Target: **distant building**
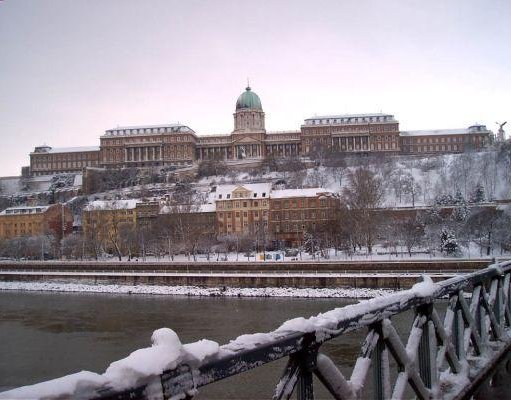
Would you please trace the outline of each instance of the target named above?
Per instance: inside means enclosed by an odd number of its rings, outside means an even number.
[[[159,226],[162,236],[169,232],[169,236],[191,239],[193,241],[200,239],[213,239],[217,236],[216,223],[216,219],[215,204],[196,204],[192,205],[175,205],[173,206],[165,205],[161,208],[158,216]]]
[[[58,204],[47,206],[23,207],[16,207],[8,208],[0,213],[0,239],[9,239],[24,236],[36,236],[48,234],[55,235],[59,237],[72,233],[73,227],[73,216],[71,210],[66,206]]]
[[[152,167],[170,165],[184,165],[192,163],[195,159],[195,149],[197,141],[197,136],[194,131],[185,125],[173,124],[169,125],[139,126],[123,127],[107,130],[100,139],[101,155],[101,166],[109,168],[116,167]]]
[[[490,142],[492,133],[483,125],[474,125],[464,129],[451,129],[429,130],[405,131],[400,132],[401,150],[403,154],[433,154],[460,153],[471,150],[480,150],[487,146]]]
[[[111,248],[114,244],[112,240],[118,238],[119,232],[123,229],[135,229],[137,226],[137,216],[136,207],[140,200],[99,200],[88,203],[82,212],[82,227],[84,234],[88,240],[105,243],[105,248]]]
[[[324,229],[326,225],[335,221],[340,204],[339,199],[334,193],[329,190],[321,188],[309,188],[307,189],[293,189],[275,190],[271,192],[270,199],[270,222],[269,220],[271,238],[283,244],[288,247],[302,245],[305,232],[311,233]]]
[[[304,154],[326,149],[346,153],[371,153],[375,152],[394,153],[399,153],[399,124],[393,115],[376,113],[372,114],[347,114],[307,118],[301,128],[301,147]]]
[[[80,172],[87,167],[98,167],[100,160],[100,148],[95,146],[87,147],[53,148],[46,145],[36,147],[30,155],[30,175],[34,176],[47,175],[51,175],[61,173],[67,173]]]
[[[250,233],[263,233],[268,231],[269,211],[269,201],[271,189],[271,183],[260,183],[256,184],[232,185],[223,185],[217,186],[213,196],[216,205],[217,231],[218,235],[224,235]]]
[[[198,136],[194,130],[184,124],[169,124],[120,127],[109,129],[100,137],[100,148],[77,148],[53,149],[48,146],[39,146],[30,154],[31,160],[30,166],[31,175],[53,174],[63,172],[79,172],[82,168],[99,166],[107,168],[183,166],[206,160],[256,160],[268,157],[319,156],[321,152],[336,152],[348,154],[429,154],[459,152],[482,149],[490,142],[491,132],[483,125],[475,125],[465,129],[424,131],[399,131],[399,121],[391,114],[380,113],[316,116],[305,119],[299,130],[272,132],[266,130],[265,117],[260,97],[248,86],[237,99],[234,115],[234,129],[230,134]]]

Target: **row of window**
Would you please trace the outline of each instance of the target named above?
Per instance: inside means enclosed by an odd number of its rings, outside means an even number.
[[[236,232],[240,232],[242,229],[246,231],[247,231],[249,227],[253,226],[256,229],[260,227],[261,226],[259,222],[257,221],[252,224],[250,224],[246,221],[242,221],[244,222],[235,223],[234,225],[231,223],[224,224],[223,222],[219,222],[218,227],[219,225],[219,230],[223,230],[224,226],[226,229],[224,230],[228,233]],[[267,221],[263,221],[263,227],[267,229],[268,223]]]
[[[421,152],[443,151],[460,151],[462,150],[462,146],[454,145],[431,145],[427,146],[416,146],[410,147],[410,151]]]
[[[89,160],[94,161],[99,160],[99,151],[95,152],[83,153],[78,152],[57,154],[45,154],[33,156],[32,159],[35,162],[44,162],[67,161],[85,161]]]
[[[406,138],[402,138],[402,142],[405,144],[419,143],[419,144],[423,143],[427,144],[434,143],[458,143],[469,142],[484,141],[484,136],[453,136],[455,137],[448,136],[446,137],[442,136],[432,137],[426,137]]]
[[[347,124],[354,123],[367,123],[384,122],[388,122],[393,121],[393,116],[375,116],[353,117],[349,117],[317,119],[309,119],[305,121],[306,125],[317,125],[334,124],[349,123]]]
[[[243,218],[248,218],[248,213],[247,211],[239,212],[241,211],[237,211],[235,212],[220,212],[219,215],[219,220],[223,220],[224,218],[228,219],[232,219],[233,217],[237,218],[241,218],[241,215],[243,215]],[[267,219],[268,215],[268,211],[252,211],[251,216],[255,219],[259,219],[260,217],[264,219]]]
[[[72,162],[59,162],[47,163],[37,162],[33,164],[32,169],[59,169],[80,168],[90,166],[97,166],[99,161],[86,162],[88,161],[74,161]]]
[[[217,208],[220,209],[244,208],[249,208],[247,207],[253,208],[261,206],[266,207],[268,204],[267,200],[262,200],[261,202],[257,201],[253,200],[255,201],[247,201],[221,202],[217,202]],[[231,194],[227,194],[227,199],[229,199]],[[220,200],[221,199],[221,195],[219,195]]]
[[[303,208],[308,207],[313,208],[317,207],[318,202],[316,198],[300,198],[302,199],[282,200],[274,200],[272,203],[273,208],[277,209],[284,208],[284,209],[289,208],[299,208],[297,207]],[[334,199],[329,199],[323,198],[319,200],[319,207],[325,207],[329,205],[329,200],[333,201],[331,202],[332,206],[334,203]]]
[[[158,136],[153,136],[136,138],[116,139],[102,139],[100,143],[104,146],[109,146],[130,144],[145,143],[165,143],[180,142],[191,141],[192,137],[188,135],[179,135],[175,136],[169,136],[162,138]]]
[[[193,132],[190,128],[186,126],[174,126],[170,127],[158,127],[144,128],[144,127],[133,129],[122,129],[105,131],[107,135],[115,136],[124,135],[152,134],[173,133],[182,133]]]
[[[314,220],[319,217],[319,218],[324,219],[333,217],[333,211],[328,209],[328,212],[324,210],[320,211],[316,210],[306,210],[301,212],[295,211],[273,212],[272,215],[272,220],[278,221],[281,220],[290,220],[288,219],[297,220],[303,220],[310,219]]]
[[[308,223],[289,223],[275,224],[275,232],[278,233],[287,233],[285,232],[301,233],[305,232],[308,230],[313,230],[317,227],[315,222],[310,222]]]
[[[9,223],[3,223],[2,225],[4,229],[11,228],[17,228],[19,227],[24,229],[28,227],[29,228],[35,227],[39,227],[41,226],[41,222],[28,222],[12,223],[7,222]]]

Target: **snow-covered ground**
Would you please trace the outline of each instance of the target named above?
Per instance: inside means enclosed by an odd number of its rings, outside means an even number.
[[[146,285],[118,285],[96,284],[62,283],[52,282],[0,282],[0,290],[31,291],[64,292],[102,293],[123,294],[162,295],[195,296],[252,297],[286,297],[309,298],[372,298],[395,292],[389,289],[347,288],[287,288],[279,287],[257,288],[236,288],[232,287],[220,288],[206,288],[194,286],[168,286]]]
[[[368,254],[363,252],[358,252],[354,254],[348,254],[344,252],[330,249],[322,256],[319,254],[313,255],[303,251],[292,256],[286,256],[283,251],[271,251],[256,253],[252,252],[249,257],[243,252],[217,253],[205,254],[197,254],[194,261],[193,255],[179,254],[175,255],[172,260],[168,255],[159,257],[153,256],[140,257],[132,258],[130,262],[163,262],[167,263],[171,261],[176,262],[209,262],[214,263],[237,262],[255,262],[264,264],[266,262],[298,262],[302,261],[307,262],[313,261],[318,262],[331,262],[338,261],[342,262],[361,261],[394,261],[398,262],[417,261],[423,260],[426,261],[439,261],[444,260],[451,261],[459,259],[476,259],[511,258],[511,253],[505,253],[495,252],[488,257],[485,253],[481,254],[479,247],[475,244],[471,243],[469,248],[462,247],[461,252],[459,257],[445,257],[439,252],[436,254],[428,254],[425,249],[414,249],[410,257],[404,247],[397,246],[397,255],[392,251],[379,245],[376,245],[372,254]],[[100,261],[116,262],[119,258],[112,256],[100,258]],[[122,262],[128,262],[128,257],[123,257]]]

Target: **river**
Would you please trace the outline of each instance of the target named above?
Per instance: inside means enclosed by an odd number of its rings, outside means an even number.
[[[136,349],[149,346],[152,332],[160,327],[169,327],[176,331],[183,343],[209,338],[222,344],[242,334],[271,331],[288,319],[300,316],[306,317],[354,302],[354,300],[338,299],[248,298],[192,297],[67,293],[22,292],[0,291],[0,391],[24,385],[31,384],[83,370],[88,370],[100,373],[113,361],[123,358]],[[253,399],[270,398],[275,385],[278,381],[286,360],[280,360],[255,370],[200,389],[199,399]],[[325,344],[321,350],[329,355],[345,375],[349,372],[358,354],[361,342],[365,335],[365,331],[350,334]],[[406,313],[395,318],[394,323],[399,332],[406,334],[409,330],[412,314]],[[316,383],[317,398],[330,398]]]

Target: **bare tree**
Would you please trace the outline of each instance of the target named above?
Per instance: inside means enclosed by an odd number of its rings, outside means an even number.
[[[86,241],[84,236],[80,234],[74,234],[66,236],[62,239],[61,243],[62,253],[66,258],[71,259],[83,259],[85,254],[86,247]]]
[[[343,199],[349,211],[351,221],[353,222],[353,227],[357,232],[359,237],[367,248],[368,252],[371,253],[374,245],[379,227],[378,217],[374,211],[381,204],[384,197],[384,192],[381,180],[373,172],[366,168],[359,168],[354,171],[350,171],[348,175],[348,186],[343,189]]]
[[[138,253],[138,232],[137,228],[134,224],[130,223],[123,223],[118,225],[118,231],[120,247],[123,254],[127,254],[128,260],[132,259],[134,255]]]
[[[411,217],[403,220],[396,220],[393,222],[394,230],[398,237],[400,242],[405,246],[410,257],[412,256],[412,250],[416,247],[420,245],[425,234],[425,227],[423,223],[420,219]]]
[[[228,168],[224,161],[220,159],[216,158],[214,159],[201,161],[198,166],[197,175],[199,178],[203,177],[224,175],[228,172]]]
[[[481,254],[483,253],[483,248],[486,248],[486,255],[490,255],[492,251],[494,242],[494,234],[499,224],[499,220],[502,216],[502,212],[494,208],[486,207],[473,213],[467,220],[465,226],[465,230],[479,246]]]
[[[412,203],[412,207],[415,207],[415,202],[418,196],[420,196],[421,191],[421,187],[416,181],[414,177],[410,174],[405,174],[403,182],[402,191],[410,197]]]
[[[320,167],[316,167],[308,176],[307,179],[307,183],[309,186],[316,187],[320,187],[322,188],[327,187],[330,181],[329,177],[326,172],[325,169]]]

